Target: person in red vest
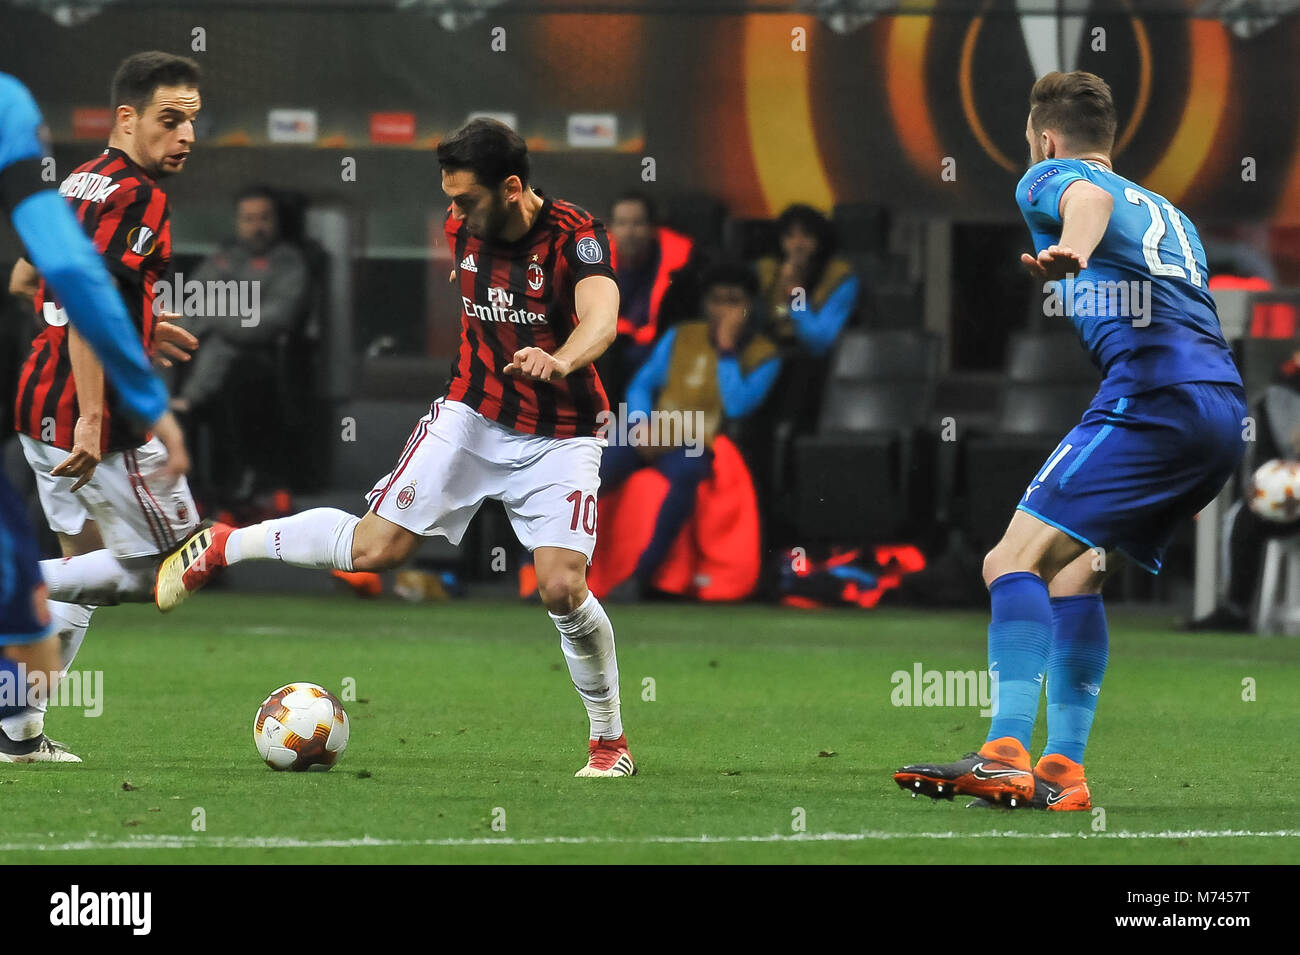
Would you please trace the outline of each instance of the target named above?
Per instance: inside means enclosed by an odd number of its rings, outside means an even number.
[[[675,272],[686,266],[694,250],[693,240],[659,223],[656,205],[651,197],[638,192],[626,192],[612,203],[608,226],[612,263],[620,287],[621,299],[616,341],[607,352],[598,368],[612,405],[622,400],[628,381],[648,356],[662,330],[663,306]]]

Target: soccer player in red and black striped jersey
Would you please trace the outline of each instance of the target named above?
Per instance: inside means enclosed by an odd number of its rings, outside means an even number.
[[[101,605],[150,600],[158,561],[194,531],[199,519],[185,476],[169,465],[167,449],[128,414],[94,354],[76,331],[42,279],[33,270],[35,310],[45,323],[22,370],[16,400],[16,426],[26,459],[35,473],[38,493],[49,525],[58,535],[64,559],[41,562],[56,628],[65,641],[65,669],[83,639],[94,609]],[[69,174],[59,189],[111,274],[146,353],[177,333],[193,347],[193,337],[160,319],[177,317],[154,308],[158,283],[168,276],[171,247],[168,202],[157,180],[182,171],[194,141],[193,123],[199,108],[199,68],[192,60],[153,50],[126,58],[111,83],[115,120],[106,151]],[[22,287],[25,281],[17,273],[11,284]]]
[[[636,772],[622,728],[613,630],[603,609],[586,585],[586,568],[594,548],[599,467],[604,441],[597,430],[609,403],[592,363],[615,338],[619,301],[604,226],[576,205],[546,196],[531,187],[529,160],[524,140],[502,123],[478,118],[438,145],[443,190],[452,201],[445,224],[462,301],[462,342],[448,391],[416,426],[393,469],[368,493],[369,511],[361,518],[327,507],[237,530],[220,525],[201,530],[160,567],[156,591],[159,608],[167,611],[206,582],[217,568],[243,560],[276,559],[300,566],[375,571],[396,567],[411,555],[424,536],[440,534],[457,544],[484,498],[501,499],[520,541],[533,553],[541,597],[561,635],[563,653],[590,720],[588,760],[577,776],[619,777]]]

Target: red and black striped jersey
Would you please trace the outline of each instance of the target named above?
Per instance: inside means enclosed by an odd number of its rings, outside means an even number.
[[[155,321],[154,306],[158,283],[166,277],[171,259],[171,236],[167,196],[157,184],[120,149],[109,147],[101,155],[77,168],[63,183],[58,192],[71,204],[80,223],[101,254],[141,335],[146,352],[151,349]],[[15,409],[16,430],[57,447],[71,449],[79,409],[68,350],[67,318],[42,280],[35,298],[37,314],[45,322],[21,371]],[[101,452],[116,451],[139,446],[146,439],[143,430],[124,413],[112,384],[106,380]]]
[[[576,327],[575,285],[592,274],[614,278],[605,227],[584,210],[563,200],[545,198],[531,229],[514,243],[476,238],[448,212],[444,227],[456,266],[452,276],[462,297],[462,338],[447,397],[465,403],[490,419],[521,432],[562,438],[597,434],[600,413],[608,410],[608,399],[593,364],[556,381],[538,383],[502,374],[518,349],[534,345],[553,355]]]

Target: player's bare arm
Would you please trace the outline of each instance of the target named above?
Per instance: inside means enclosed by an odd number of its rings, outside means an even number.
[[[9,291],[12,295],[23,298],[30,302],[34,299],[39,286],[40,277],[38,272],[34,266],[24,258],[19,258],[12,269],[9,284]]]
[[[594,362],[612,343],[616,335],[619,294],[617,284],[607,276],[591,275],[578,282],[574,288],[575,306],[578,324],[566,342],[552,356],[540,348],[529,347],[516,351],[510,364],[502,369],[505,374],[547,382],[553,377],[561,378]]]
[[[74,446],[68,457],[50,471],[52,475],[60,477],[76,477],[72,490],[77,491],[89,481],[101,459],[102,410],[104,405],[104,376],[102,366],[88,345],[75,329],[69,327],[69,356],[77,391],[79,415],[74,431]]]
[[[1055,281],[1080,272],[1087,267],[1088,259],[1105,234],[1113,208],[1113,198],[1107,191],[1085,180],[1077,180],[1069,185],[1062,194],[1059,207],[1063,224],[1059,242],[1039,252],[1036,256],[1027,253],[1021,255],[1021,262],[1032,275],[1043,281]]]

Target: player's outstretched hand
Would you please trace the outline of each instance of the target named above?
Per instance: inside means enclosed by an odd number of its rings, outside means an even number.
[[[503,373],[511,376],[540,381],[549,381],[553,378],[564,378],[569,370],[567,363],[534,346],[530,346],[516,351],[511,362],[503,368]]]
[[[172,367],[174,361],[187,362],[191,360],[193,351],[197,349],[199,342],[197,338],[181,326],[174,324],[172,320],[182,318],[178,313],[162,312],[154,328],[152,358],[163,367]]]
[[[57,477],[76,477],[71,489],[75,492],[85,485],[91,478],[101,458],[100,448],[101,442],[101,425],[98,421],[81,416],[77,421],[74,430],[74,446],[68,457],[53,468],[50,473]]]
[[[1021,263],[1032,276],[1043,281],[1057,281],[1071,275],[1076,275],[1087,267],[1087,259],[1069,247],[1057,245],[1052,245],[1038,253],[1036,257],[1027,253],[1021,255]]]

